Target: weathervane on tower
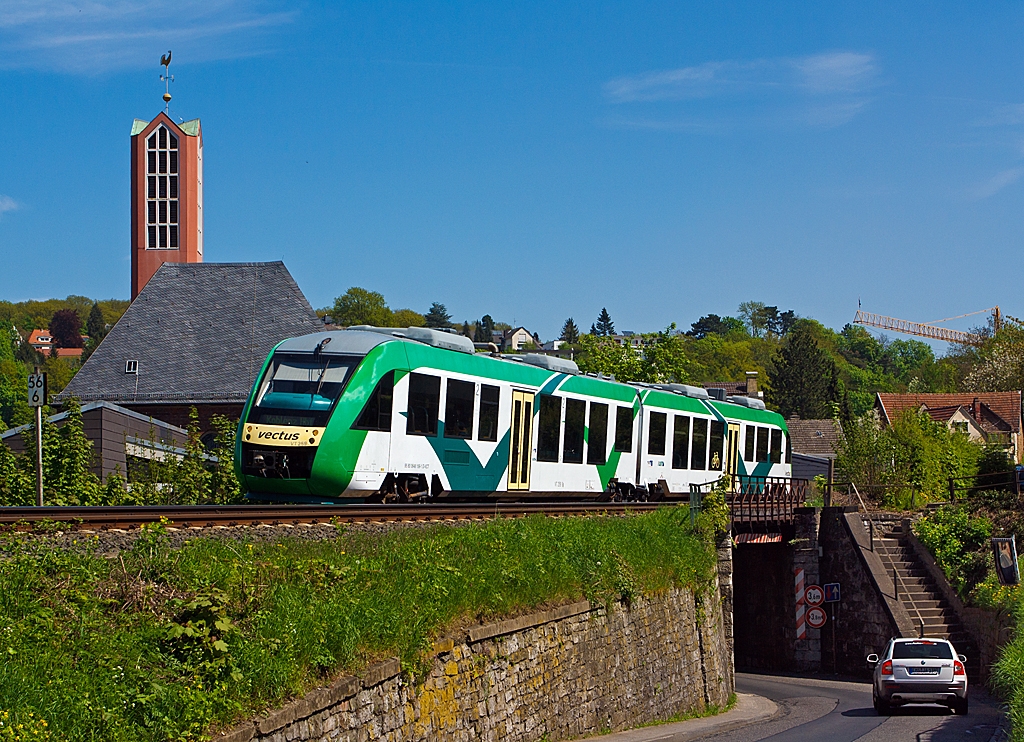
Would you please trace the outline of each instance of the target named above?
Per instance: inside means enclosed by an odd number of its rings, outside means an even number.
[[[162,55],[160,63],[165,68],[165,72],[160,77],[161,81],[165,81],[165,92],[162,99],[165,101],[165,113],[169,114],[169,103],[172,97],[169,92],[169,83],[174,80],[174,77],[168,74],[168,68],[171,61],[172,52],[169,50],[166,55]]]

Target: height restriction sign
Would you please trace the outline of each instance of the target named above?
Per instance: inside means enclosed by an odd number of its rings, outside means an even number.
[[[807,613],[807,624],[812,628],[819,629],[823,627],[827,619],[825,611],[820,607],[812,607]]]
[[[817,585],[809,585],[805,591],[805,600],[809,606],[819,606],[823,602],[825,594],[821,587]]]

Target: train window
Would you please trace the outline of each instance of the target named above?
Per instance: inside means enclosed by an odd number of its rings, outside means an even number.
[[[607,458],[608,408],[607,404],[591,402],[587,441],[587,463],[599,465],[606,463]]]
[[[481,384],[480,417],[478,435],[478,440],[497,442],[500,393],[499,387]]]
[[[586,409],[586,404],[583,400],[566,399],[565,410],[565,427],[563,449],[563,463],[570,463],[579,464],[583,463],[583,451]]]
[[[678,415],[674,417],[674,430],[672,456],[672,469],[686,469],[688,465],[690,423],[691,419],[687,416],[680,416]]]
[[[757,462],[769,462],[768,452],[769,448],[769,429],[764,427],[757,427],[757,434],[756,457]]]
[[[633,425],[633,409],[630,407],[617,407],[616,412],[616,422],[614,448],[616,452],[624,452],[628,453],[632,451]]]
[[[415,373],[410,373],[407,419],[407,433],[416,435],[437,436],[441,378],[434,376]]]
[[[755,427],[751,425],[745,425],[745,446],[743,460],[749,462],[754,462],[755,458]]]
[[[770,451],[770,459],[773,464],[782,463],[782,431],[777,429],[772,429],[770,432],[771,436]]]
[[[558,461],[561,414],[561,397],[546,395],[540,395],[539,420],[537,440],[538,447],[537,456],[537,461],[554,462]]]
[[[792,463],[792,449],[791,440],[787,430],[785,437],[785,448],[786,446],[785,455],[785,461],[788,465]]]
[[[353,427],[354,429],[390,432],[391,425],[394,379],[394,371],[389,371],[382,378],[376,386]]]
[[[648,444],[648,454],[660,456],[664,456],[666,451],[666,437],[667,415],[666,413],[651,412],[649,419]]]
[[[444,425],[444,437],[449,438],[468,439],[472,438],[472,432],[475,398],[475,384],[471,382],[449,379],[447,383],[446,405]]]
[[[690,468],[696,470],[703,470],[707,468],[708,419],[702,418],[693,418],[693,425],[691,455],[691,464]]]
[[[725,439],[725,423],[716,420],[710,422],[710,453],[709,470],[722,471],[723,452]]]

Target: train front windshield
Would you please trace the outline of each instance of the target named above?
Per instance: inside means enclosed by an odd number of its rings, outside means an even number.
[[[247,421],[258,424],[321,427],[325,426],[336,401],[340,396],[352,372],[360,361],[360,357],[323,355],[318,358],[308,355],[275,354],[259,387],[257,395]]]

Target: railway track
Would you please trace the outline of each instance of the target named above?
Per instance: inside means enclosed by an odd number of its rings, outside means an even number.
[[[131,529],[163,519],[170,525],[179,528],[256,525],[296,525],[304,523],[344,523],[367,522],[480,520],[498,516],[518,517],[539,513],[558,516],[593,514],[615,514],[652,510],[659,507],[659,503],[512,503],[353,505],[281,505],[153,506],[92,507],[0,507],[0,526],[27,531],[60,523],[65,530],[86,530]]]

